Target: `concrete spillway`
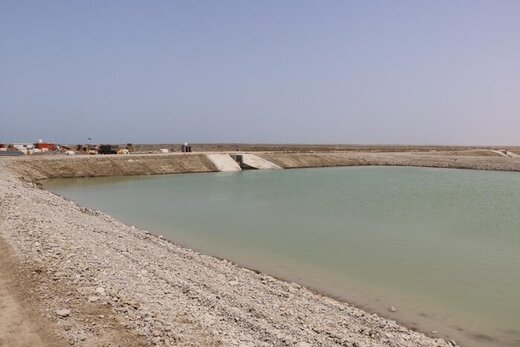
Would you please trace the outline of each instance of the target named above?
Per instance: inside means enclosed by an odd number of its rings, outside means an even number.
[[[520,157],[520,155],[517,154],[506,150],[491,150],[491,152],[495,153],[507,158],[516,158]]]
[[[267,169],[282,169],[281,167],[267,160],[255,155],[251,154],[246,154],[236,155],[236,159],[232,156],[227,154],[208,154],[207,156],[210,161],[216,166],[219,171],[224,172],[230,172],[239,171],[243,169],[258,169],[262,170]]]
[[[255,169],[281,169],[283,168],[267,160],[255,155],[251,154],[243,154],[242,157],[242,168]]]
[[[227,154],[208,154],[207,156],[210,161],[216,166],[219,171],[224,172],[230,172],[241,171],[241,168],[236,161]]]

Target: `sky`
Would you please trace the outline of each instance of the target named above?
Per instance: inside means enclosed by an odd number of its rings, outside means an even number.
[[[175,143],[188,142],[399,144],[491,145],[520,145],[520,0],[350,1],[263,0],[251,1],[202,1],[0,0],[0,143],[44,140],[62,143],[87,143],[90,136],[95,143]]]

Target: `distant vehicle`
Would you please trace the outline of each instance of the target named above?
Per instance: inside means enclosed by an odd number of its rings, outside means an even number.
[[[117,151],[114,149],[113,149],[111,145],[100,145],[98,150],[99,154],[117,154]]]

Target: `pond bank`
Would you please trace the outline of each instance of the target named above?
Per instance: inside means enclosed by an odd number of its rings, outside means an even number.
[[[12,173],[28,181],[35,181],[52,178],[98,177],[187,173],[218,172],[219,168],[208,157],[216,154],[216,152],[200,153],[139,154],[125,155],[101,155],[95,156],[81,155],[68,157],[63,155],[35,156],[26,156],[15,158],[1,158]],[[386,166],[408,166],[506,171],[520,171],[520,158],[503,157],[489,150],[448,152],[442,152],[436,151],[418,152],[359,152],[297,153],[275,152],[254,152],[255,155],[272,163],[284,169],[322,167],[371,165]],[[235,154],[237,152],[223,152],[219,155]]]
[[[0,235],[27,266],[33,268],[32,275],[37,281],[34,295],[39,298],[38,310],[47,317],[56,334],[72,344],[88,347],[121,335],[121,341],[144,341],[145,345],[228,345],[271,346],[276,345],[313,346],[324,345],[361,346],[450,346],[454,344],[413,331],[392,321],[314,293],[297,284],[284,282],[267,275],[248,270],[224,260],[200,254],[142,230],[126,225],[103,213],[79,207],[74,203],[15,177],[20,171],[12,175],[13,163],[0,161]]]

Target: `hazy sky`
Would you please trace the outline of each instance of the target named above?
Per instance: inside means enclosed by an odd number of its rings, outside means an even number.
[[[520,144],[520,1],[452,1],[265,1],[158,1],[0,0],[0,142],[33,141],[39,138],[65,143],[81,143],[92,137],[95,142],[185,142],[331,143],[470,144]]]

